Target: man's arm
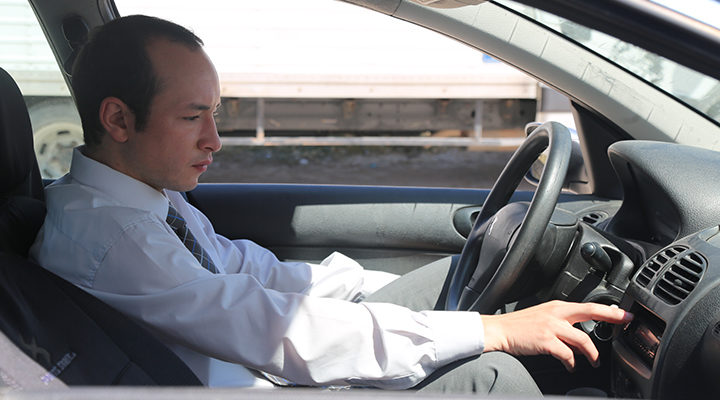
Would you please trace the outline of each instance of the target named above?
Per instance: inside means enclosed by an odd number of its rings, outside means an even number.
[[[261,370],[306,385],[348,384],[397,389],[412,387],[442,365],[480,353],[482,349],[482,318],[475,312],[415,312],[392,304],[359,303],[268,288],[255,276],[243,273],[213,274],[201,267],[168,227],[159,221],[149,218],[128,226],[113,239],[107,251],[99,255],[100,263],[89,285],[73,280],[110,305],[151,327],[168,343],[181,346],[207,356]],[[282,281],[283,276],[269,276],[268,281]]]
[[[584,354],[593,365],[597,365],[599,353],[589,336],[571,325],[580,322],[590,320],[604,321],[616,324],[626,323],[632,320],[633,316],[630,312],[615,307],[592,303],[571,303],[559,301],[553,301],[508,314],[483,316],[485,332],[485,351],[502,351],[516,355],[549,354],[561,361],[568,370],[572,371],[576,364],[574,350]]]

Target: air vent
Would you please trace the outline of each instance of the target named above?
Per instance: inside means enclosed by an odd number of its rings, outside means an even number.
[[[672,246],[661,251],[647,261],[635,278],[636,283],[642,287],[653,288],[653,294],[660,299],[672,306],[678,304],[690,294],[700,280],[707,264],[706,260],[697,252],[682,246]]]
[[[684,254],[668,267],[659,279],[654,291],[655,295],[667,303],[673,305],[677,304],[687,297],[696,286],[700,279],[706,267],[706,260],[696,252],[688,252]]]
[[[599,211],[595,211],[587,214],[582,217],[583,222],[587,223],[591,225],[595,225],[604,220],[609,216],[604,212]]]
[[[681,253],[687,250],[687,248],[680,246],[674,246],[662,250],[649,260],[647,261],[638,274],[635,279],[638,284],[643,287],[648,287],[655,277],[658,271],[662,268],[671,260],[676,257]]]

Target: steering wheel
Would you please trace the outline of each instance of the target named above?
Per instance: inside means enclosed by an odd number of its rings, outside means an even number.
[[[446,310],[471,310],[492,315],[503,303],[503,297],[523,273],[530,262],[540,242],[552,215],[565,179],[571,154],[572,142],[568,128],[556,122],[546,122],[534,130],[512,156],[500,175],[484,203],[465,244],[452,274],[446,299]],[[507,204],[527,171],[544,150],[549,147],[549,154],[536,190],[529,206],[518,203]]]

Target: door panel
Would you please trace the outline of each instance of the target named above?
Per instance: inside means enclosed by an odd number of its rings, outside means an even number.
[[[461,252],[465,239],[456,228],[458,211],[466,207],[479,207],[488,195],[489,190],[426,188],[257,184],[203,184],[188,194],[188,199],[211,219],[217,232],[231,239],[250,239],[272,250],[280,259],[318,261],[334,251],[339,251],[360,261],[365,267],[403,273],[442,257]],[[517,192],[512,201],[530,200],[531,192]],[[469,219],[471,213],[465,213]]]

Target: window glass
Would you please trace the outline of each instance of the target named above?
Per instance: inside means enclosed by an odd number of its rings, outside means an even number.
[[[579,43],[629,71],[653,85],[686,103],[700,113],[720,124],[720,81],[695,71],[670,60],[598,31],[577,24],[573,22],[537,9],[509,1],[502,1],[502,3],[512,8],[565,36]],[[717,10],[719,6],[704,2],[702,6],[712,10]],[[669,1],[663,1],[669,6],[677,2]],[[709,17],[709,22],[716,22],[717,18]],[[686,12],[693,11],[689,7]],[[685,7],[691,6],[686,2]]]
[[[156,15],[190,28],[204,40],[206,50],[220,73],[223,106],[217,120],[224,147],[202,179],[207,182],[262,182],[477,187],[490,187],[524,134],[524,124],[537,119],[554,118],[573,126],[566,97],[544,96],[554,101],[538,107],[540,92],[550,92],[528,76],[469,47],[426,29],[356,6],[329,0],[253,2],[208,0],[199,9],[196,2],[169,0],[162,1],[116,0],[121,15],[139,14]]]
[[[66,173],[69,167],[73,147],[82,143],[82,130],[77,112],[62,74],[29,3],[25,0],[0,0],[0,66],[6,70],[17,83],[27,103],[33,128],[36,153],[42,176],[46,178],[57,178]]]

